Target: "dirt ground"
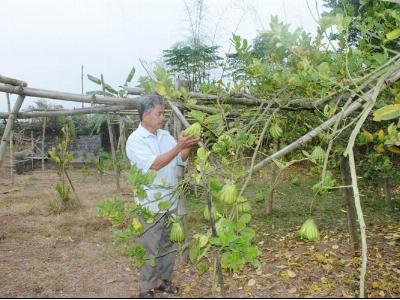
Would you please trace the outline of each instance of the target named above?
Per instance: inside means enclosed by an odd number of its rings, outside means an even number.
[[[56,196],[53,187],[58,177],[53,170],[36,170],[15,176],[15,183],[11,187],[8,168],[3,166],[0,170],[0,297],[55,298],[123,298],[134,297],[138,294],[137,271],[126,257],[122,255],[119,246],[114,243],[112,229],[109,224],[96,216],[96,204],[106,197],[128,197],[129,185],[123,180],[121,193],[116,192],[114,178],[110,175],[105,175],[102,182],[92,169],[90,175],[85,177],[79,169],[71,170],[71,176],[81,199],[81,208],[59,214],[51,213],[50,204]],[[332,231],[318,244],[298,241],[294,242],[293,233],[278,238],[266,233],[258,233],[256,242],[263,252],[260,259],[263,264],[261,270],[246,269],[239,274],[225,275],[225,281],[228,297],[355,297],[358,289],[359,259],[354,257],[345,236]],[[390,245],[386,237],[390,234],[400,234],[398,224],[393,220],[387,220],[384,227],[379,224],[368,224],[372,233],[376,227],[376,236],[369,238],[369,263],[367,295],[371,297],[400,297],[400,246],[394,239]],[[196,268],[190,264],[176,263],[173,281],[180,284],[183,291],[179,297],[219,297],[219,293],[213,287],[216,281],[214,271],[210,269],[202,276],[197,275]]]

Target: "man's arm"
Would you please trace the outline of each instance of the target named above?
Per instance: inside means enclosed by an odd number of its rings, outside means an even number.
[[[156,158],[152,164],[150,168],[156,171],[162,168],[172,161],[180,152],[182,160],[186,160],[189,155],[192,146],[196,144],[199,141],[190,137],[186,137],[180,136],[177,143],[175,147],[161,155],[157,157]]]
[[[191,148],[187,148],[183,150],[180,153],[182,161],[186,161],[190,154],[191,150]]]

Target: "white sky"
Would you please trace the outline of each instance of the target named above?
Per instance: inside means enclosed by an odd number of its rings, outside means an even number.
[[[0,26],[2,34],[0,41],[0,74],[6,76],[27,81],[30,87],[68,92],[81,93],[81,65],[84,64],[84,91],[96,89],[96,86],[86,79],[87,73],[99,77],[102,72],[106,82],[115,87],[122,84],[133,65],[137,71],[130,86],[136,86],[138,77],[146,74],[139,62],[139,57],[150,63],[162,58],[162,51],[169,48],[176,42],[186,40],[191,34],[184,0],[0,0]],[[205,15],[203,31],[212,39],[215,33],[215,43],[222,46],[221,53],[227,52],[230,45],[229,40],[233,31],[250,41],[255,38],[258,32],[268,28],[271,16],[276,15],[281,20],[291,25],[291,31],[300,26],[314,35],[317,26],[310,14],[305,0],[205,0]],[[0,112],[7,112],[6,95],[0,92]],[[316,5],[323,11],[322,0],[307,0],[314,14]],[[81,103],[53,101],[68,107],[81,107]],[[26,98],[23,108],[35,102],[35,98]],[[17,96],[11,96],[13,104]]]

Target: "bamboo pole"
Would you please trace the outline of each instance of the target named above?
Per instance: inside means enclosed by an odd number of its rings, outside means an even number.
[[[81,66],[81,95],[84,95],[84,91],[83,93],[84,87],[84,78],[83,67],[83,63]],[[84,102],[82,102],[82,108],[84,108]]]
[[[233,94],[223,96],[223,102],[242,105],[249,106],[258,106],[262,104],[267,104],[275,101],[260,99],[249,94],[245,93],[235,93]],[[206,104],[215,104],[221,97],[216,95],[197,93],[199,92],[189,92],[190,97],[197,100],[201,103]],[[298,107],[309,110],[314,108],[314,106],[311,99],[296,99],[288,102],[288,104],[281,109],[288,109],[292,106]],[[122,87],[126,89],[129,95],[141,95],[145,92],[143,88],[140,88]],[[195,105],[194,109],[198,110],[202,110],[206,106]],[[308,104],[307,100],[310,101]]]
[[[116,177],[116,183],[117,191],[121,190],[120,189],[119,175],[119,171],[116,164],[116,155],[115,150],[114,137],[109,114],[107,114],[107,123],[109,135],[111,149],[112,153],[112,157],[113,165]],[[105,86],[104,81],[103,74],[101,74],[101,83],[103,92],[105,95]]]
[[[6,126],[4,130],[0,145],[0,167],[2,166],[3,160],[4,158],[7,145],[9,142],[10,135],[11,133],[15,118],[15,114],[19,111],[21,107],[25,97],[20,95],[17,99],[15,103],[11,113],[8,118]]]
[[[9,85],[18,86],[26,87],[27,85],[28,84],[24,81],[19,80],[8,77],[1,75],[0,76],[0,83],[11,84]]]
[[[80,109],[65,110],[45,111],[40,111],[20,112],[15,114],[16,119],[24,119],[42,117],[46,117],[65,116],[87,114],[97,113],[118,112],[127,109],[127,106],[121,105],[115,105],[111,106],[102,106],[92,107]],[[0,113],[0,118],[9,118],[9,113]]]
[[[23,96],[37,97],[42,98],[47,98],[51,99],[69,101],[101,104],[116,105],[124,105],[131,108],[136,108],[140,97],[136,98],[118,98],[106,96],[92,95],[83,95],[71,93],[55,91],[23,87],[19,86],[14,86],[7,84],[0,83],[0,92],[6,92]]]
[[[10,180],[12,187],[14,183],[14,172],[13,149],[13,130],[11,130],[10,135],[10,142],[9,146],[10,152]],[[7,99],[8,112],[11,113],[11,105],[10,100],[8,92],[6,95]]]

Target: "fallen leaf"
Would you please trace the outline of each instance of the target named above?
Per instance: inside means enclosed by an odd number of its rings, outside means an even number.
[[[287,270],[287,274],[289,278],[294,278],[298,275],[296,273],[290,270]]]
[[[256,283],[257,282],[253,279],[250,279],[247,284],[249,286],[254,286]]]
[[[115,282],[118,280],[115,278],[111,278],[107,280],[106,283],[106,284],[110,284]]]

